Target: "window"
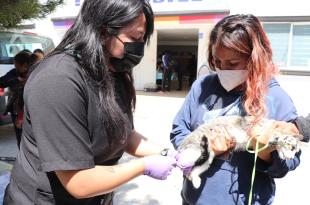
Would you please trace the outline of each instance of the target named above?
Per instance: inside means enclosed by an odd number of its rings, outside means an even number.
[[[265,32],[266,32],[271,44],[273,52],[273,60],[275,63],[281,67],[286,67],[288,58],[288,49],[289,45],[290,29],[291,25],[289,24],[268,24],[264,25]]]
[[[293,32],[291,52],[291,57],[290,66],[297,66],[310,67],[310,25],[293,25]]]
[[[264,23],[263,26],[265,30],[270,41],[273,52],[273,60],[279,67],[288,69],[293,70],[305,70],[310,71],[310,25],[301,24],[293,23]]]

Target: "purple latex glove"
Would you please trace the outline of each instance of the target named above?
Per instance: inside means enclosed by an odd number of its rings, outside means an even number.
[[[176,157],[177,162],[177,166],[181,169],[184,175],[188,176],[190,173],[195,164],[195,163],[200,156],[200,151],[198,151],[191,149],[186,149],[179,152],[179,153]]]
[[[175,158],[179,155],[179,152],[173,149],[169,149],[167,153],[167,156]]]
[[[144,158],[145,166],[144,174],[153,178],[161,180],[165,180],[167,177],[167,176],[171,174],[171,170],[175,167],[176,167],[176,160],[174,157],[157,155],[153,155]]]

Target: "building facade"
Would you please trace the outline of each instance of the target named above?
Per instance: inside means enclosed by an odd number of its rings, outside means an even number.
[[[283,72],[288,74],[303,75],[310,75],[310,8],[307,4],[307,0],[283,1],[277,0],[271,1],[263,0],[257,1],[237,0],[149,0],[155,13],[155,31],[150,43],[145,50],[145,56],[143,60],[134,70],[135,85],[137,90],[142,90],[146,87],[151,87],[155,85],[156,81],[156,65],[162,53],[168,50],[173,52],[177,55],[193,55],[197,56],[197,70],[206,60],[208,37],[210,31],[216,22],[227,15],[241,13],[246,14],[250,13],[259,17],[268,36],[271,42],[274,54],[273,59]],[[53,38],[55,43],[59,43],[66,30],[71,26],[84,0],[66,0],[64,5],[58,8],[56,12],[51,15],[45,20],[35,21],[33,31]]]

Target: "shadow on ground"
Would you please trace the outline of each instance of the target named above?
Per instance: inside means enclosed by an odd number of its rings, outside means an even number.
[[[151,195],[144,195],[143,200],[139,199],[136,199],[128,198],[128,195],[130,195],[130,191],[137,189],[138,189],[138,185],[134,183],[128,183],[117,191],[115,195],[114,202],[115,204],[132,205],[160,205],[160,202],[152,197]]]
[[[137,183],[133,182],[129,182],[125,185],[127,186],[121,186],[119,189],[115,191],[114,203],[116,204],[131,205],[160,205],[160,202],[152,197],[152,195],[144,194],[142,201],[141,198],[133,198],[131,194],[132,192],[138,190],[136,189],[141,189]],[[135,158],[127,154],[124,154],[119,163],[125,163]]]

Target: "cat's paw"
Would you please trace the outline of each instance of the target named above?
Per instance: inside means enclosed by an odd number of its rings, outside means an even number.
[[[200,187],[201,183],[201,178],[198,176],[196,176],[191,179],[192,181],[192,185],[193,183],[194,188],[198,189]]]
[[[201,184],[201,180],[200,176],[201,172],[200,171],[200,167],[194,167],[194,168],[191,173],[190,173],[188,177],[189,179],[190,180],[191,180],[194,187],[194,188],[198,189],[199,188]]]
[[[300,142],[296,137],[292,136],[286,136],[284,137],[279,139],[277,147],[277,150],[281,159],[290,159],[294,158],[295,154],[299,151],[300,151]]]

